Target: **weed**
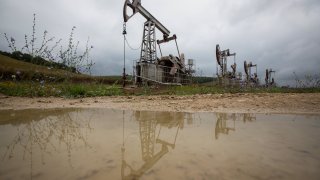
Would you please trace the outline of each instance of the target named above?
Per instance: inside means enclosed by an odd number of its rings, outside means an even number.
[[[89,54],[93,46],[89,46],[89,38],[88,38],[85,50],[79,54],[78,51],[79,41],[74,42],[74,32],[76,27],[73,26],[70,34],[67,48],[65,49],[60,45],[60,51],[56,51],[56,49],[63,39],[60,39],[54,43],[54,46],[49,44],[54,41],[55,37],[48,38],[48,32],[46,29],[43,33],[42,40],[39,47],[36,47],[36,42],[38,38],[36,36],[36,14],[33,14],[33,22],[31,39],[29,41],[28,35],[25,35],[25,45],[21,49],[17,49],[16,45],[16,40],[12,37],[8,38],[7,34],[5,32],[3,37],[7,40],[8,46],[12,52],[10,53],[1,53],[13,58],[40,65],[54,66],[75,72],[82,72],[91,73],[91,67],[95,64],[91,58],[90,58]]]
[[[320,74],[309,75],[305,75],[303,79],[299,78],[297,74],[294,72],[293,71],[294,78],[296,82],[296,87],[299,88],[320,88]]]

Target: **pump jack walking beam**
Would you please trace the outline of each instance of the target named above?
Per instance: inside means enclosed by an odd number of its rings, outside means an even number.
[[[123,10],[123,14],[124,22],[128,22],[129,19],[134,16],[138,12],[148,20],[146,21],[152,21],[155,25],[158,30],[162,32],[163,36],[163,40],[158,40],[157,43],[159,44],[171,41],[171,40],[175,40],[177,39],[176,35],[171,36],[173,37],[169,37],[171,32],[150,13],[141,5],[141,0],[132,0],[132,3],[130,0],[126,0],[124,6]],[[128,15],[127,9],[128,7],[132,9],[132,15]]]

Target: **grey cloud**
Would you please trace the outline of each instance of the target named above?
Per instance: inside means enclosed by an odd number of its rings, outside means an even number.
[[[243,60],[249,60],[258,64],[260,79],[264,79],[265,68],[272,68],[277,71],[276,76],[279,82],[283,85],[293,83],[293,71],[300,75],[319,73],[320,65],[320,38],[318,30],[320,29],[320,2],[316,0],[285,0],[281,1],[275,0],[227,0],[223,1],[215,0],[202,0],[198,1],[190,0],[179,1],[161,0],[142,0],[142,4],[173,33],[177,34],[180,50],[185,53],[187,58],[195,58],[197,67],[202,70],[203,74],[212,76],[216,72],[215,45],[219,43],[222,48],[227,48],[237,53],[238,70],[243,72]],[[34,0],[23,2],[16,0],[2,0],[0,10],[1,33],[6,32],[22,43],[25,33],[31,34],[32,14],[37,12],[38,37],[44,30],[48,30],[50,35],[67,40],[72,26],[76,26],[75,38],[81,41],[83,47],[89,35],[93,47],[92,56],[96,62],[94,69],[94,74],[105,75],[121,74],[123,59],[122,12],[123,0],[96,0],[92,1],[86,0],[71,0],[67,1],[59,0],[54,1],[44,0],[40,1]],[[127,24],[128,40],[132,46],[139,47],[141,42],[142,28],[145,19],[139,15],[135,15]],[[132,60],[139,58],[139,51],[132,51],[127,48],[127,68],[130,69],[132,65]],[[176,54],[175,47],[169,44],[164,47],[166,53]],[[8,50],[6,42],[1,36],[0,45],[1,50]],[[161,33],[156,34],[161,39]]]

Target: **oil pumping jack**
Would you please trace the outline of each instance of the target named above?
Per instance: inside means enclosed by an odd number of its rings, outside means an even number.
[[[152,82],[161,83],[172,82],[168,80],[171,80],[175,78],[169,79],[164,76],[169,75],[174,76],[178,73],[186,73],[188,72],[185,66],[184,59],[184,55],[180,53],[177,42],[177,37],[175,34],[170,37],[170,31],[150,13],[141,5],[141,0],[126,0],[124,6],[123,10],[124,26],[123,34],[126,35],[126,24],[134,15],[138,13],[142,15],[147,21],[144,23],[143,34],[140,57],[134,69],[135,73],[135,83],[140,84],[143,82]],[[175,41],[178,54],[178,57],[171,55],[163,57],[160,44],[166,43],[173,40]],[[159,40],[156,40],[156,28],[163,34],[163,39]],[[160,69],[162,70],[160,72],[157,65],[169,67],[169,70]],[[160,51],[161,57],[162,58],[158,59],[157,54],[157,44]],[[132,11],[132,15],[128,15],[128,11],[129,7]],[[177,83],[182,83],[177,81],[181,78],[175,79]]]
[[[216,57],[218,66],[217,67],[217,74],[218,78],[225,78],[232,79],[236,78],[236,68],[237,66],[235,58],[236,57],[236,53],[230,53],[230,50],[228,49],[224,50],[220,50],[220,47],[218,43],[216,46]],[[232,71],[233,72],[228,72],[227,69],[227,58],[231,56],[235,57],[234,58],[234,64],[231,65]],[[218,71],[218,67],[219,65],[219,69]]]
[[[271,69],[266,69],[266,75],[265,79],[266,87],[269,87],[275,85],[274,77],[272,77],[272,73],[273,74],[275,75],[275,71]]]
[[[257,73],[257,64],[252,64],[252,62],[247,63],[247,61],[244,61],[244,68],[246,76],[246,81],[247,85],[253,84],[254,85],[258,85],[259,83],[259,81]],[[255,72],[252,76],[252,68],[255,67]]]

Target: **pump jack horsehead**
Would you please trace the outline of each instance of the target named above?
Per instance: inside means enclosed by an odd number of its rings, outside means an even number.
[[[182,78],[189,76],[190,73],[185,66],[185,62],[184,55],[180,53],[177,42],[177,36],[175,35],[170,36],[170,31],[150,13],[143,7],[140,0],[125,0],[123,11],[124,27],[126,27],[125,25],[134,15],[138,13],[142,15],[146,20],[144,24],[143,36],[142,41],[140,57],[139,61],[136,63],[135,72],[135,80],[136,84],[147,83],[151,82],[153,83],[168,84],[172,83],[183,84],[186,82]],[[171,41],[174,40],[176,44],[178,54],[178,58],[172,55],[166,56],[162,55],[160,44],[166,43]],[[156,28],[163,34],[163,39],[159,40],[156,40]],[[157,56],[157,44],[161,55],[160,59]],[[131,8],[133,14],[129,15],[127,14],[128,8]],[[123,32],[126,32],[125,28]]]

